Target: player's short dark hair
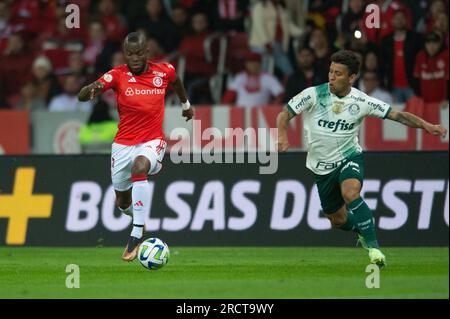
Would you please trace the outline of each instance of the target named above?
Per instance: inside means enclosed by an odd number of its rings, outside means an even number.
[[[360,72],[361,62],[360,58],[357,53],[354,52],[349,50],[340,50],[332,55],[330,59],[331,61],[332,62],[345,65],[347,66],[349,73],[349,75],[356,74],[356,75]]]
[[[130,32],[125,38],[124,43],[138,43],[144,40],[145,36],[142,33],[138,32]]]

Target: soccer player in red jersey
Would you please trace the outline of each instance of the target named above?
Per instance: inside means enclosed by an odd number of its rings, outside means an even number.
[[[190,106],[184,86],[172,65],[168,63],[153,63],[147,59],[148,53],[145,37],[141,33],[133,32],[126,36],[123,46],[126,64],[118,66],[109,71],[96,81],[82,88],[78,96],[80,101],[90,100],[109,89],[114,89],[116,96],[119,116],[120,120],[117,134],[112,145],[111,162],[111,176],[116,195],[116,203],[122,213],[132,216],[133,220],[133,228],[122,257],[126,261],[131,261],[136,258],[139,245],[142,241],[145,220],[144,213],[150,210],[150,186],[147,179],[149,175],[157,174],[161,169],[166,146],[162,129],[164,113],[164,100],[166,87],[170,84],[180,99],[183,111],[182,115],[188,121],[194,116],[193,110]]]

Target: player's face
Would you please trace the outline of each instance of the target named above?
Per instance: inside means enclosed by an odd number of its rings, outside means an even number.
[[[356,77],[356,75],[349,76],[348,67],[345,65],[332,62],[330,66],[329,74],[328,74],[330,90],[333,94],[341,96],[347,94],[350,89],[353,82]]]
[[[148,50],[146,45],[144,40],[144,42],[135,43],[135,42],[126,43],[124,46],[124,57],[128,66],[128,67],[133,74],[140,74],[144,71],[147,62]]]

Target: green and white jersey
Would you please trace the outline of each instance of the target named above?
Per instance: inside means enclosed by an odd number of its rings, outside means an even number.
[[[290,100],[287,105],[287,109],[295,116],[302,113],[304,126],[305,143],[308,152],[306,166],[317,175],[327,175],[338,167],[345,159],[362,152],[362,149],[358,142],[358,132],[364,117],[369,116],[385,119],[391,108],[388,104],[373,98],[353,87],[348,95],[340,98],[329,91],[329,85],[326,83],[318,86],[307,88]]]

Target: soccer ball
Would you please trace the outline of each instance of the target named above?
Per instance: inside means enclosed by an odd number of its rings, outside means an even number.
[[[150,270],[157,270],[163,267],[168,261],[170,257],[170,253],[168,245],[159,238],[149,238],[141,243],[139,247],[138,256],[140,262],[142,266]]]

